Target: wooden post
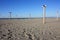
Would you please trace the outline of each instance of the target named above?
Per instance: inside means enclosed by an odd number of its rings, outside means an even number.
[[[43,5],[43,24],[47,23],[46,22],[46,17],[45,19],[46,15],[46,5]]]

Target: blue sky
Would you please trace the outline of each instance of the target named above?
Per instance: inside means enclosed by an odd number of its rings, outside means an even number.
[[[31,14],[31,17],[42,17],[43,15],[43,10],[42,5],[45,4],[47,5],[46,10],[46,17],[56,17],[56,13],[58,9],[60,11],[60,0],[0,0],[0,18],[5,17],[3,18],[9,17],[9,12],[12,12],[12,17],[29,17],[29,14]],[[60,17],[60,14],[59,15]],[[59,13],[60,13],[60,12],[59,12]]]

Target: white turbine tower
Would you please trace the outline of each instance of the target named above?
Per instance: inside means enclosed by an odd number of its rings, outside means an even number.
[[[30,19],[31,17],[31,12],[29,15]]]
[[[56,14],[57,18],[56,16],[57,22],[58,20],[59,15],[58,17],[59,13],[59,12],[58,10]]]
[[[10,19],[12,18],[12,14],[11,16],[12,12],[9,12],[10,17],[9,15]]]
[[[45,19],[46,15],[46,5],[41,6],[43,7],[43,24],[47,23],[46,22],[46,17]]]

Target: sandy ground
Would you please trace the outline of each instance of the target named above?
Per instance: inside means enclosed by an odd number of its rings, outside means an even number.
[[[18,20],[19,19],[9,20],[0,20],[0,40],[60,40],[60,18],[58,21],[55,19],[51,18],[47,18],[46,20],[46,24],[44,24],[42,23],[42,19],[20,19]]]

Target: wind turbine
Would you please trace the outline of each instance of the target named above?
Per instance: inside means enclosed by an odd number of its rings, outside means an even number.
[[[59,18],[58,19],[59,15],[58,17],[59,13],[59,12],[58,10],[56,14],[57,18],[56,16],[57,22]]]
[[[11,16],[12,12],[9,12],[10,18],[11,20],[12,16],[12,14]]]
[[[45,19],[46,15],[46,5],[41,6],[43,7],[43,24],[47,23],[46,22],[46,17]]]
[[[43,6],[42,4],[43,12],[43,24],[47,23],[46,22],[46,5],[44,5],[48,2],[45,0],[44,1],[42,0],[42,2]]]
[[[29,15],[30,19],[31,17],[31,12]]]

